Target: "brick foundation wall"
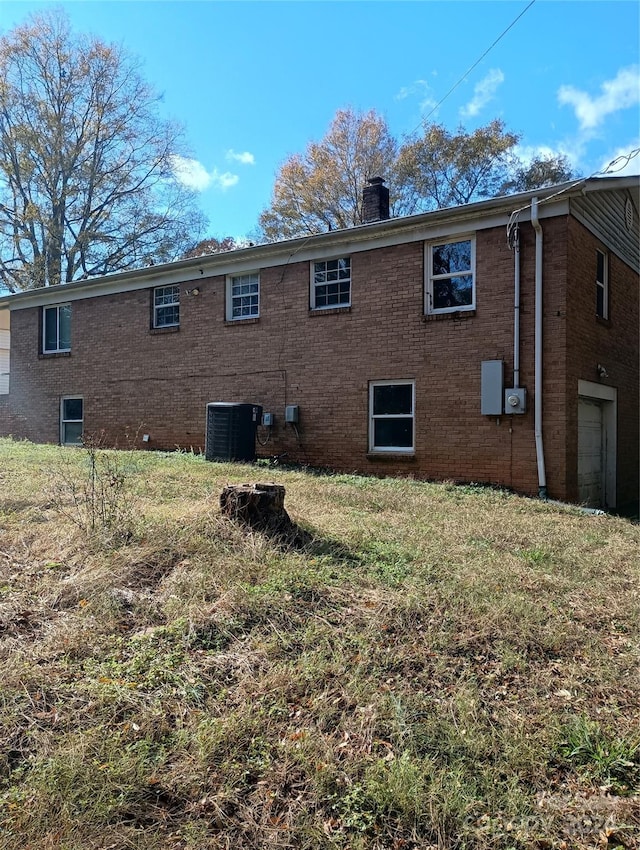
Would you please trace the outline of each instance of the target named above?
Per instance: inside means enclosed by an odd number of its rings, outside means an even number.
[[[258,403],[277,417],[270,442],[258,450],[262,456],[285,455],[287,460],[339,470],[492,483],[535,495],[538,490],[533,421],[534,357],[534,234],[530,225],[522,225],[521,384],[529,390],[527,414],[489,418],[480,414],[480,361],[504,359],[506,388],[513,384],[514,255],[507,247],[504,227],[476,233],[476,312],[455,316],[424,317],[424,245],[420,242],[352,253],[352,307],[337,311],[309,311],[310,263],[292,261],[289,265],[260,270],[260,317],[258,321],[225,322],[225,282],[223,277],[197,278],[198,296],[185,294],[194,284],[181,286],[181,324],[178,332],[150,332],[151,289],[73,301],[71,356],[39,357],[39,310],[32,308],[12,312],[12,366],[10,398],[15,433],[37,441],[58,442],[60,396],[77,395],[84,398],[86,432],[106,432],[110,440],[124,444],[127,434],[149,433],[149,448],[204,447],[206,404],[213,401]],[[567,416],[572,404],[566,396],[566,304],[567,218],[545,220],[544,430],[549,497],[569,499],[572,457],[567,448]],[[368,389],[370,380],[416,380],[416,452],[412,457],[387,457],[368,454]],[[300,405],[299,433],[283,423],[286,404]]]

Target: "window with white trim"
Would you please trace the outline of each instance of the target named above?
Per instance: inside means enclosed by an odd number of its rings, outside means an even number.
[[[371,382],[369,386],[369,452],[393,452],[410,453],[414,452],[415,430],[414,416],[415,406],[415,384],[413,380],[399,381],[385,381]]]
[[[609,311],[608,306],[609,295],[608,286],[608,255],[601,251],[596,250],[596,317],[604,319],[608,319],[608,315]]]
[[[83,399],[80,397],[66,397],[61,399],[60,424],[60,441],[62,445],[81,445],[83,432]]]
[[[427,274],[425,304],[427,313],[448,313],[475,309],[475,240],[472,236],[462,239],[445,241],[427,245]]]
[[[234,320],[259,318],[260,280],[260,276],[258,272],[244,274],[227,277],[227,320]]]
[[[71,304],[43,307],[42,326],[43,332],[42,353],[52,353],[69,352],[71,348]]]
[[[311,309],[322,309],[351,306],[351,264],[350,257],[343,257],[334,259],[313,262],[311,269],[311,282],[310,303]]]
[[[167,285],[169,286],[156,287],[153,291],[153,328],[175,327],[180,325],[180,285]]]

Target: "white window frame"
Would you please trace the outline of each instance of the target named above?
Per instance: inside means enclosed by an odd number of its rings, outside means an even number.
[[[260,318],[260,275],[259,270],[232,275],[228,275],[226,279],[226,321],[239,321]],[[234,292],[235,287],[251,286],[256,286],[256,292]],[[249,299],[249,303],[242,303],[242,299]],[[255,296],[255,303],[250,302]],[[249,311],[243,313],[243,309]]]
[[[606,320],[609,318],[609,257],[606,252],[596,249],[596,317]],[[601,255],[603,259],[603,280],[599,280],[598,269],[598,255]],[[598,297],[600,290],[602,293],[602,313],[598,312]]]
[[[77,441],[70,441],[66,440],[66,425],[81,423],[84,431],[84,400],[82,396],[72,395],[68,396],[63,396],[60,400],[60,444],[64,446],[77,446],[82,444],[81,440]],[[78,419],[65,418],[65,401],[80,401],[82,404],[82,418]]]
[[[69,337],[71,333],[71,303],[59,304],[61,305],[44,306],[42,310],[42,352],[45,354],[66,353],[71,351],[71,342],[69,338],[69,345],[65,347],[60,346],[60,310],[69,309]],[[47,336],[46,332],[47,326],[47,311],[56,311],[56,346],[53,348],[47,348]]]
[[[170,327],[179,327],[180,323],[180,285],[173,284],[156,287],[153,290],[153,328],[156,329]],[[178,307],[178,321],[160,321],[159,317],[160,311],[172,307]],[[173,300],[164,302],[157,303],[157,296],[167,290],[173,290]]]
[[[415,409],[416,403],[415,380],[411,379],[401,380],[382,380],[369,382],[369,453],[392,453],[415,454]],[[374,410],[374,389],[381,386],[411,386],[411,411],[403,414],[376,414]],[[375,444],[375,422],[384,419],[410,419],[412,426],[411,446],[379,446]]]
[[[425,266],[426,271],[425,292],[425,314],[444,314],[475,310],[476,304],[476,245],[475,234],[467,234],[430,242],[425,247],[427,256]],[[434,275],[433,270],[433,253],[434,249],[442,246],[462,242],[470,242],[471,258],[471,269],[461,272],[454,272],[446,274]],[[434,298],[434,282],[455,277],[467,277],[471,277],[472,292],[471,303],[467,305],[459,305],[437,308],[433,306]]]
[[[346,308],[351,306],[352,280],[351,256],[340,256],[319,260],[311,261],[310,268],[310,309],[319,311],[326,310]],[[340,263],[340,261],[347,263],[348,267],[349,276],[338,279],[335,283],[344,283],[348,282],[348,300],[333,304],[318,304],[318,288],[331,285],[335,281],[328,281],[326,277],[332,270],[327,269],[327,264],[332,263]],[[324,275],[324,279],[317,281],[316,277]]]

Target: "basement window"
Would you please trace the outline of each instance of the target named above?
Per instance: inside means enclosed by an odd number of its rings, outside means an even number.
[[[246,319],[254,319],[259,317],[260,279],[259,273],[256,272],[234,276],[227,277],[226,298],[227,305],[226,314],[228,321]]]
[[[310,305],[311,309],[317,310],[351,306],[351,265],[350,256],[336,259],[312,262]]]
[[[603,319],[609,319],[609,307],[608,302],[609,298],[608,285],[608,255],[598,250],[596,252],[596,317]]]
[[[427,274],[425,298],[425,310],[427,314],[450,313],[475,309],[475,238],[470,237],[461,240],[441,242],[427,246]]]
[[[369,452],[387,452],[410,453],[414,452],[414,436],[415,382],[411,380],[405,381],[387,381],[371,382],[369,386]]]
[[[43,335],[42,352],[48,354],[69,352],[71,348],[71,304],[43,308]]]
[[[82,445],[83,425],[83,399],[80,397],[66,397],[61,399],[60,430],[60,441],[62,445],[69,446],[73,446]]]
[[[153,290],[153,328],[175,327],[180,325],[180,285],[170,285],[168,286],[158,287]]]

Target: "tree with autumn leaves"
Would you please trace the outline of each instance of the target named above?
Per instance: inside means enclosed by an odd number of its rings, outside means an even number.
[[[270,206],[261,213],[259,225],[266,242],[362,224],[362,191],[369,177],[384,177],[390,190],[391,215],[405,215],[457,205],[513,192],[541,187],[571,179],[575,176],[565,156],[538,157],[528,163],[517,156],[518,134],[507,131],[503,122],[496,120],[469,133],[461,127],[455,133],[438,124],[428,124],[417,134],[400,144],[394,139],[383,117],[373,110],[361,112],[349,108],[338,110],[323,140],[309,143],[304,153],[291,155],[281,166],[277,173]]]
[[[73,34],[65,13],[55,9],[32,17],[0,39],[0,287],[13,291],[52,285],[177,258],[192,244],[202,223],[193,194],[175,178],[175,158],[184,152],[181,129],[159,117],[157,95],[139,74],[137,64],[119,48],[95,38]]]
[[[198,242],[203,221],[194,194],[177,179],[176,164],[186,152],[180,128],[158,117],[158,96],[140,75],[137,63],[121,49],[92,37],[74,34],[65,13],[54,10],[35,15],[0,39],[0,288],[15,292],[182,258],[230,250],[252,243],[229,236]],[[366,112],[340,108],[323,138],[285,160],[276,174],[271,202],[261,215],[252,242],[277,240],[355,226],[363,221],[362,191],[369,177],[383,177],[389,187],[392,217],[455,205],[520,190],[532,189],[574,178],[565,156],[541,157],[526,164],[517,155],[519,136],[497,120],[468,133],[463,127],[453,132],[438,124],[428,124],[401,144],[390,131],[384,117],[372,109]]]

